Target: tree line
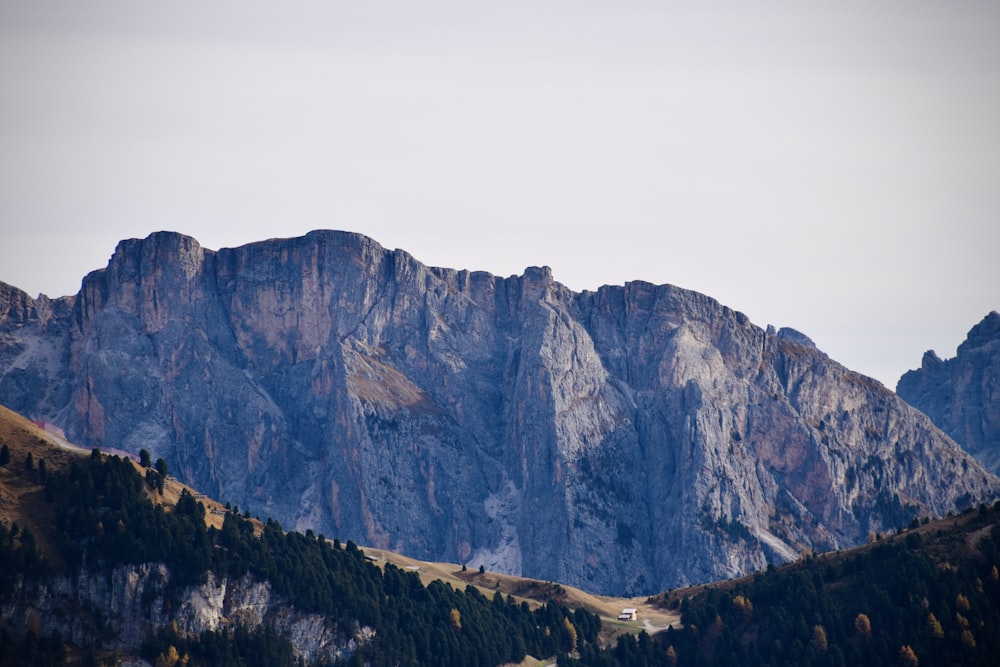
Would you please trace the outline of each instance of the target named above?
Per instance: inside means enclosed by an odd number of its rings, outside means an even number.
[[[683,628],[669,630],[656,637],[662,659],[648,664],[708,667],[716,665],[858,667],[952,665],[968,667],[997,665],[1000,643],[1000,503],[969,511],[957,527],[908,532],[845,555],[810,556],[798,563],[757,574],[750,581],[733,586],[717,586],[681,603]]]
[[[205,527],[205,506],[184,490],[172,512],[150,502],[146,492],[156,493],[157,477],[142,478],[129,461],[94,452],[87,460],[45,477],[45,497],[53,504],[56,559],[44,557],[30,529],[0,525],[0,604],[10,599],[19,577],[40,580],[60,570],[106,572],[117,565],[162,562],[170,569],[169,580],[143,594],[143,604],[175,605],[186,586],[205,581],[209,573],[269,581],[275,593],[301,612],[322,614],[348,628],[356,622],[375,629],[375,637],[345,660],[348,665],[427,665],[488,667],[522,661],[526,655],[557,658],[561,667],[713,667],[717,665],[857,667],[940,665],[995,666],[1000,645],[1000,503],[965,514],[954,528],[925,529],[880,540],[868,548],[843,554],[812,556],[780,568],[774,566],[744,581],[715,585],[678,601],[682,625],[654,636],[626,634],[606,648],[597,643],[602,621],[597,616],[551,602],[535,609],[499,593],[487,597],[472,585],[460,590],[439,581],[424,585],[416,573],[369,562],[357,546],[311,533],[286,532],[277,521],[267,519],[261,532],[234,508],[226,514],[221,528]],[[289,640],[267,626],[255,629],[236,627],[189,637],[167,627],[143,644],[142,655],[156,665],[299,665]],[[0,658],[23,664],[58,664],[61,638],[38,631],[19,638],[0,627]]]
[[[29,531],[0,530],[0,594],[10,594],[18,576],[37,579],[59,571],[85,570],[98,574],[126,564],[165,563],[171,575],[159,588],[146,588],[141,603],[175,606],[186,586],[206,581],[209,573],[237,578],[247,575],[270,583],[275,593],[301,612],[322,614],[348,628],[358,623],[375,629],[374,638],[354,652],[348,664],[389,665],[493,666],[523,660],[526,655],[555,656],[596,644],[601,622],[597,616],[550,602],[536,609],[499,594],[489,598],[470,585],[461,591],[438,581],[424,587],[417,574],[386,564],[383,570],[367,560],[353,541],[345,544],[311,533],[286,532],[277,521],[269,519],[258,535],[251,520],[233,510],[226,513],[221,529],[205,526],[205,506],[184,489],[172,512],[150,501],[145,489],[156,493],[156,476],[145,480],[128,460],[94,451],[88,459],[46,479],[46,498],[55,506],[54,537],[58,558],[44,559]],[[167,629],[145,642],[142,655],[152,662],[170,663],[173,654],[190,664],[296,664],[289,642],[266,627],[253,630],[241,628],[187,638]],[[4,642],[8,650],[18,642]]]

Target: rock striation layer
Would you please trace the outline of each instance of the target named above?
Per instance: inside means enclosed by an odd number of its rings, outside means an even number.
[[[61,426],[76,443],[162,455],[183,482],[289,525],[426,558],[564,582],[602,593],[646,594],[683,584],[733,577],[809,551],[847,547],[923,514],[938,515],[997,496],[1000,483],[921,414],[878,383],[836,364],[797,331],[760,329],[742,315],[695,291],[638,282],[578,294],[555,282],[548,268],[527,268],[523,275],[507,277],[424,266],[402,250],[388,251],[366,236],[324,231],[216,251],[204,250],[194,239],[166,232],[120,243],[107,268],[87,275],[77,296],[51,303],[6,287],[0,297],[0,402]]]
[[[993,311],[971,329],[965,341],[960,345],[954,358],[943,360],[933,351],[925,352],[920,369],[909,371],[898,381],[896,391],[899,396],[928,415],[934,423],[992,471],[1000,473],[1000,313]]]
[[[186,587],[170,595],[171,604],[163,603],[172,573],[162,564],[120,566],[107,574],[78,571],[72,576],[57,576],[29,582],[20,581],[0,609],[0,625],[13,628],[29,628],[35,623],[49,633],[57,630],[62,638],[79,646],[90,646],[99,643],[128,652],[138,652],[143,642],[164,628],[173,627],[181,633],[197,636],[206,631],[218,632],[240,625],[252,631],[266,625],[289,640],[296,654],[308,664],[328,664],[348,658],[374,635],[371,628],[359,626],[345,628],[320,615],[302,613],[274,594],[268,582],[260,582],[248,575],[237,579],[217,578],[210,572],[205,583]]]

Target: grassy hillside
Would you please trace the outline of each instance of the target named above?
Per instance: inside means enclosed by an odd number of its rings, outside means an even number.
[[[0,448],[6,445],[10,461],[0,468],[0,524],[8,526],[15,524],[29,527],[37,537],[40,546],[47,555],[54,557],[56,552],[51,542],[51,532],[49,528],[53,522],[53,508],[44,499],[44,476],[47,472],[65,469],[71,460],[81,460],[83,452],[64,449],[57,446],[49,439],[47,434],[32,423],[0,405]],[[32,471],[26,469],[28,454],[32,454]]]
[[[482,573],[475,569],[464,569],[458,564],[421,561],[380,549],[364,548],[365,554],[377,564],[390,563],[402,569],[417,573],[425,584],[438,580],[459,588],[473,585],[487,597],[498,593],[537,606],[553,601],[573,609],[582,609],[600,617],[602,621],[601,636],[602,643],[611,643],[623,634],[636,634],[642,631],[654,633],[680,623],[679,610],[667,608],[659,598],[640,597],[628,598],[595,595],[567,585],[486,571]],[[619,621],[618,617],[624,608],[635,608],[639,616],[636,621]]]

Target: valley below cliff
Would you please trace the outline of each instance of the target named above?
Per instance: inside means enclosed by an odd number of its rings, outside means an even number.
[[[762,328],[708,296],[670,286],[636,282],[577,294],[556,282],[548,269],[534,267],[509,277],[425,266],[402,250],[387,250],[360,234],[325,231],[215,251],[204,249],[192,238],[167,232],[121,242],[107,266],[84,277],[79,294],[59,299],[32,298],[12,286],[0,285],[0,404],[63,428],[67,437],[88,447],[152,452],[186,483],[281,523],[415,556],[562,582],[601,594],[637,595],[741,575],[806,553],[851,547],[924,515],[941,515],[998,497],[999,481],[919,412],[877,382],[840,366],[795,330]]]

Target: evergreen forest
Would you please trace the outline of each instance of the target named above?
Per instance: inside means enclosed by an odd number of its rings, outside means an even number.
[[[881,537],[873,544],[846,552],[813,556],[736,581],[663,596],[664,604],[680,606],[682,625],[650,638],[622,637],[610,651],[582,646],[579,659],[560,661],[560,665],[706,667],[740,665],[750,667],[880,667],[896,666],[995,667],[1000,664],[1000,511],[999,502],[932,523],[914,521],[908,530],[891,537]]]
[[[41,485],[51,512],[52,534],[41,540],[27,527],[0,525],[0,605],[10,604],[25,581],[41,581],[54,574],[84,570],[97,574],[125,564],[165,563],[171,577],[142,603],[171,605],[188,585],[204,582],[209,575],[269,581],[274,591],[301,612],[322,614],[348,629],[358,624],[374,629],[374,635],[344,659],[350,665],[427,665],[488,667],[519,663],[527,656],[557,659],[560,666],[625,667],[711,667],[716,665],[858,667],[939,665],[996,666],[1000,659],[1000,503],[934,522],[914,520],[909,529],[848,552],[815,555],[738,580],[663,594],[655,601],[681,613],[681,624],[656,635],[624,633],[608,646],[600,644],[601,621],[596,615],[550,602],[536,607],[497,593],[489,597],[473,586],[460,590],[439,581],[424,585],[416,573],[370,562],[355,544],[286,530],[274,520],[259,523],[233,509],[225,514],[221,529],[206,526],[204,505],[185,490],[172,510],[150,500],[163,486],[155,471],[143,478],[130,461],[97,453],[59,471],[26,470]],[[169,627],[144,642],[141,655],[153,665],[302,665],[289,639],[266,625],[255,628],[236,626],[191,637]],[[59,635],[39,626],[22,635],[0,626],[0,664],[59,664],[68,658],[68,647]],[[78,647],[93,665],[107,657],[99,637],[91,647]]]
[[[20,576],[35,580],[60,571],[106,572],[119,565],[164,562],[172,575],[158,596],[149,595],[148,604],[161,597],[168,606],[188,585],[203,582],[211,571],[217,576],[241,577],[246,574],[270,582],[274,590],[299,611],[320,613],[349,628],[357,624],[375,629],[373,637],[350,656],[350,665],[426,665],[488,667],[522,661],[526,655],[556,656],[596,642],[601,623],[597,616],[550,602],[535,609],[498,593],[488,598],[472,585],[461,591],[437,581],[425,586],[417,574],[386,564],[384,569],[367,560],[356,544],[327,540],[324,536],[284,531],[279,523],[269,520],[257,532],[252,521],[234,510],[227,513],[221,530],[205,526],[205,507],[185,489],[172,512],[150,501],[146,488],[156,489],[156,479],[144,480],[129,461],[115,456],[105,457],[95,450],[86,462],[71,466],[64,474],[49,474],[45,482],[45,497],[55,508],[55,557],[44,556],[30,530],[0,526],[0,604],[9,600]],[[265,627],[255,630],[238,627],[218,633],[208,632],[196,637],[183,636],[169,628],[145,642],[142,656],[152,662],[172,655],[189,665],[298,665],[289,641]],[[5,629],[0,637],[0,658],[19,664],[56,664],[63,658],[62,641],[39,628],[18,642]],[[91,655],[99,655],[99,647],[91,647]]]

